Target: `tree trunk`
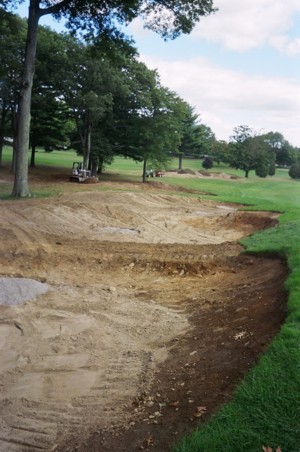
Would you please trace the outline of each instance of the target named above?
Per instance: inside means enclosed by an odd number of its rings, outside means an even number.
[[[245,178],[248,178],[249,174],[249,170],[245,170]]]
[[[3,153],[3,137],[0,137],[0,168],[2,167]]]
[[[93,125],[92,120],[92,114],[89,110],[87,114],[86,134],[85,144],[83,158],[83,169],[87,169],[87,164],[88,166],[90,156],[91,148],[91,138]]]
[[[104,164],[104,159],[101,157],[99,157],[98,162],[98,167],[97,174],[101,174],[99,175],[103,174]]]
[[[4,138],[2,134],[0,137],[0,168],[2,167],[3,155],[3,154]]]
[[[146,173],[147,163],[147,159],[144,159],[143,167],[143,171],[142,180],[144,184],[146,181]]]
[[[3,152],[4,142],[5,126],[6,122],[6,118],[8,111],[3,104],[1,116],[0,135],[0,167],[2,167]]]
[[[182,161],[183,157],[181,153],[179,155],[179,171],[183,170],[182,169]]]
[[[39,2],[35,0],[31,0],[29,8],[28,26],[24,65],[24,69],[19,97],[18,112],[18,132],[16,163],[16,168],[12,196],[17,197],[25,197],[30,196],[28,184],[28,154],[29,144],[30,122],[30,113],[32,89],[33,80],[35,68],[35,59],[37,43],[38,24],[40,16],[39,7]]]
[[[13,140],[13,156],[11,166],[11,173],[14,174],[16,170],[16,164],[17,144],[18,140],[17,133],[17,109],[15,105],[12,110],[12,120]]]
[[[92,157],[90,160],[91,164],[91,176],[93,177],[97,177],[98,167],[98,159],[96,157]]]
[[[36,146],[34,142],[32,143],[31,152],[31,156],[30,167],[34,168],[35,166],[35,158]]]

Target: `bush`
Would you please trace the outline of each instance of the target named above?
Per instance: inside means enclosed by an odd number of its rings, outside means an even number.
[[[276,168],[275,161],[274,161],[270,163],[269,171],[269,175],[272,176],[274,176],[276,172]]]
[[[211,169],[213,166],[213,159],[210,157],[205,157],[205,158],[202,163],[202,167],[205,169]]]
[[[268,176],[269,172],[269,165],[267,164],[261,164],[257,166],[255,170],[255,174],[259,177],[264,178]]]
[[[297,162],[292,165],[289,170],[289,176],[294,179],[300,179],[300,163]]]

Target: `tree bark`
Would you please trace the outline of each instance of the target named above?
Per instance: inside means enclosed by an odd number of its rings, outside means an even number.
[[[4,138],[0,137],[0,168],[2,168],[3,152],[3,139]]]
[[[180,152],[179,155],[179,171],[183,170],[182,169],[182,160],[183,156]]]
[[[35,166],[35,159],[36,147],[35,143],[32,143],[31,152],[31,156],[30,167],[34,168]]]
[[[85,137],[85,142],[83,156],[83,169],[87,169],[90,157],[91,147],[91,140],[93,125],[93,121],[92,114],[90,110],[88,110],[87,113],[87,119]]]
[[[98,165],[97,174],[101,175],[102,174],[103,174],[104,165],[104,161],[103,157],[99,157],[98,160]]]
[[[40,17],[39,0],[30,0],[28,23],[28,28],[25,55],[24,69],[19,97],[18,111],[17,142],[16,166],[13,191],[12,192],[12,196],[17,197],[26,197],[30,196],[28,184],[28,156],[29,144],[30,122],[30,111],[33,80],[35,69],[35,61],[38,32],[38,24]]]
[[[2,167],[2,164],[4,141],[5,127],[6,123],[6,119],[8,111],[5,105],[3,105],[2,110],[1,116],[0,135],[0,167]]]
[[[93,177],[97,177],[98,165],[98,161],[97,157],[93,156],[90,159],[89,169],[91,170],[91,176]]]
[[[147,159],[144,159],[143,167],[143,171],[142,180],[144,184],[146,181],[146,173],[147,163]]]
[[[18,114],[17,113],[17,109],[16,105],[14,105],[12,111],[12,120],[13,140],[13,156],[11,166],[11,173],[14,174],[16,170],[16,163],[17,145],[18,140],[17,131],[17,118]]]

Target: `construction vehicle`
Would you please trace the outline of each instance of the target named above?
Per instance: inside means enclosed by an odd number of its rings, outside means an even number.
[[[154,176],[157,177],[163,177],[165,174],[165,172],[161,170],[157,170],[154,172]]]
[[[84,182],[91,177],[91,171],[83,168],[83,164],[80,162],[73,162],[72,169],[72,174],[69,178],[70,181],[79,183]]]
[[[165,174],[165,172],[161,170],[155,170],[155,172],[152,168],[151,170],[146,170],[146,176],[147,178],[152,177],[163,177]]]

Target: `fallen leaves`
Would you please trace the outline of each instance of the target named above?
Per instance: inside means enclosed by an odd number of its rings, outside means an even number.
[[[177,408],[178,407],[180,402],[178,401],[174,402],[173,402],[169,404],[170,407],[174,407]]]
[[[194,412],[194,417],[199,418],[206,414],[207,412],[207,407],[203,406],[198,406],[195,413]]]
[[[267,446],[268,447],[262,446],[262,448],[263,452],[273,452],[273,449],[272,448]],[[282,452],[281,448],[278,446],[274,452]]]
[[[236,340],[240,340],[246,336],[246,332],[244,331],[240,332],[236,334],[235,333],[234,339]]]
[[[148,436],[143,443],[143,444],[140,448],[140,450],[144,450],[145,448],[147,449],[153,446],[154,442],[153,438],[149,433]]]

